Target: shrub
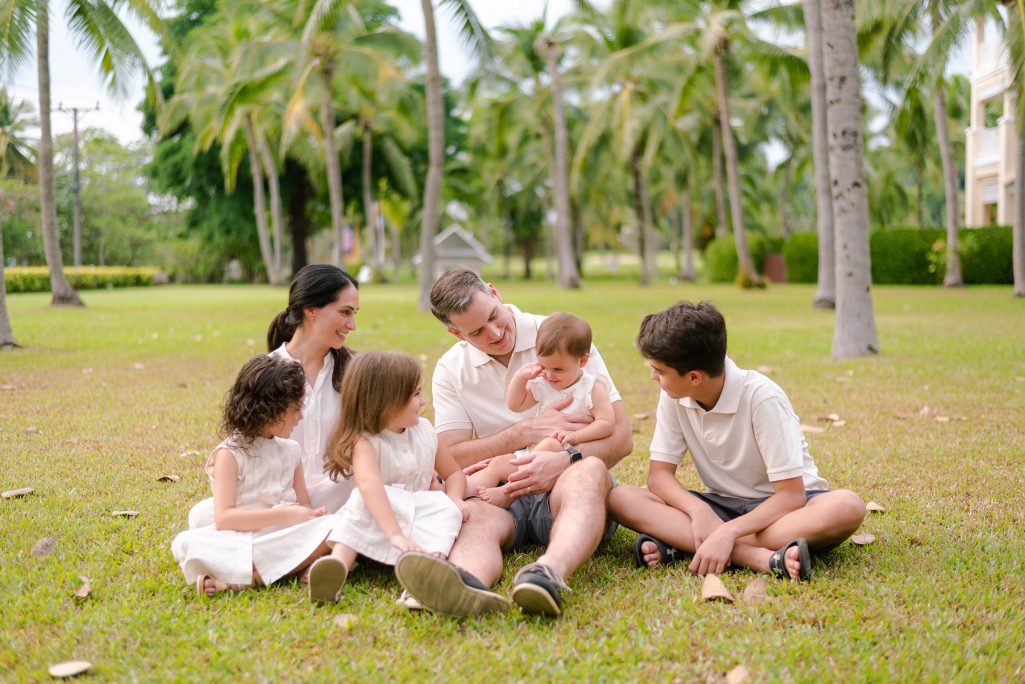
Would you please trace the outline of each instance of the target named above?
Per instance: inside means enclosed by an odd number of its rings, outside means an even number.
[[[734,239],[731,235],[726,237],[714,239],[707,245],[704,255],[709,280],[714,283],[735,282],[745,288],[751,287],[750,283],[742,282],[738,279],[739,263]],[[748,231],[747,235],[749,247],[753,262],[760,275],[764,275],[764,267],[765,257],[770,253],[781,252],[784,240],[780,237],[768,237]]]
[[[817,283],[818,273],[818,235],[814,232],[799,232],[791,235],[784,245],[782,250],[787,271],[788,282],[796,283]]]
[[[154,275],[160,270],[152,267],[90,267],[66,267],[64,272],[71,286],[77,290],[95,289],[108,287],[148,286],[152,284]],[[10,293],[35,292],[50,291],[49,273],[47,267],[14,267],[5,269],[6,290]]]
[[[995,226],[993,227],[961,229],[959,236],[959,252],[961,257],[962,279],[965,284],[1013,284],[1012,231],[1011,226]]]
[[[870,243],[872,282],[876,284],[937,284],[942,281],[943,274],[934,269],[930,269],[930,255],[937,241],[942,241],[945,232],[939,229],[893,228],[873,231],[870,236]]]

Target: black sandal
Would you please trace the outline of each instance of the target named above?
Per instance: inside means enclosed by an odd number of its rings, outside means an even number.
[[[668,545],[649,535],[643,534],[639,534],[635,540],[634,549],[635,560],[637,567],[648,567],[643,558],[643,553],[641,548],[643,543],[649,541],[655,544],[661,556],[661,560],[659,564],[666,566],[672,565],[682,560],[683,553],[674,547]]]
[[[812,577],[812,567],[810,554],[808,546],[804,538],[798,538],[773,553],[769,560],[769,567],[772,574],[782,579],[790,580],[791,576],[786,567],[785,560],[786,553],[792,546],[797,546],[799,553],[799,561],[800,565],[799,576],[799,580],[806,580],[810,581]]]

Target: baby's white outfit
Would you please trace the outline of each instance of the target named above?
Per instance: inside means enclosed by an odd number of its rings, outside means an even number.
[[[527,381],[527,389],[537,402],[537,413],[540,413],[551,405],[568,397],[572,398],[571,403],[565,408],[561,409],[561,413],[579,413],[591,416],[593,407],[592,392],[597,376],[587,371],[583,370],[580,378],[571,386],[563,390],[556,389],[540,375]],[[534,445],[514,451],[514,456],[522,456],[532,452]]]

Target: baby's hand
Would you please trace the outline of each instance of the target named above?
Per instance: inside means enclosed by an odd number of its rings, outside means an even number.
[[[537,362],[524,364],[517,372],[517,376],[525,380],[530,380],[540,375],[543,371],[542,366]]]
[[[470,517],[470,507],[463,499],[458,501],[454,501],[462,516],[462,520],[464,523],[468,521]]]
[[[406,535],[399,533],[389,536],[390,544],[402,552],[409,551],[416,551],[426,553],[426,551],[406,536]]]
[[[558,430],[552,433],[551,437],[559,441],[563,445],[574,445],[576,441],[575,431],[568,431]]]

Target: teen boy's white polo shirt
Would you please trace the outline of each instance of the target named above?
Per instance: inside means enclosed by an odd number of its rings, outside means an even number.
[[[521,413],[508,410],[506,402],[506,387],[516,372],[523,364],[536,361],[536,339],[538,327],[545,317],[522,312],[514,306],[506,304],[514,316],[516,327],[516,340],[508,368],[462,339],[451,347],[438,361],[432,379],[432,401],[435,412],[435,429],[437,433],[455,430],[471,430],[479,437],[485,437],[503,430],[517,422],[536,415],[536,406]],[[585,368],[594,375],[604,378],[608,384],[610,402],[620,401],[620,396],[597,349],[592,344],[590,356]]]
[[[706,487],[713,493],[736,498],[751,499],[767,497],[775,493],[771,482],[802,476],[806,489],[828,489],[828,484],[820,478],[800,428],[800,422],[786,394],[772,380],[757,372],[738,368],[732,359],[726,358],[724,390],[715,406],[707,412],[692,398],[674,400],[663,391],[660,396],[655,429],[650,448],[650,460],[678,465],[689,449],[699,476]]]

